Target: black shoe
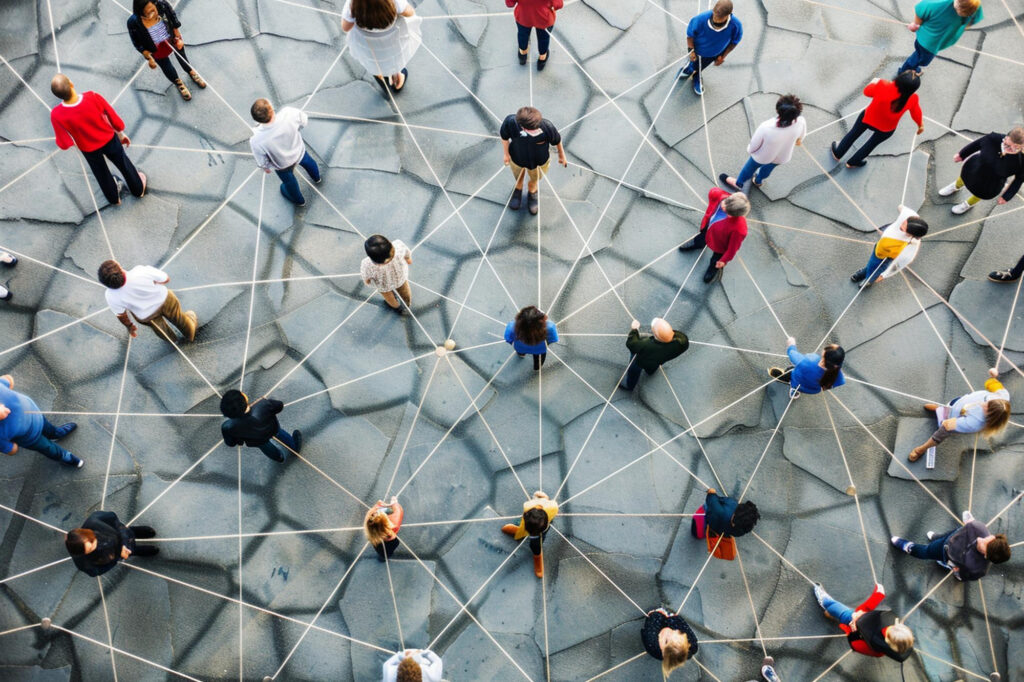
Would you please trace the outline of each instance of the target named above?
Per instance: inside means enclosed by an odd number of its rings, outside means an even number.
[[[847,168],[856,168],[863,167],[867,165],[867,160],[862,160],[860,161],[849,161],[845,164]]]
[[[679,251],[684,252],[688,251],[695,250],[702,248],[696,244],[694,239],[692,239],[677,248]]]
[[[508,208],[511,210],[516,211],[520,209],[522,204],[522,188],[514,189],[512,194],[508,203]]]
[[[624,383],[620,383],[618,388],[624,391],[631,391],[634,389],[631,387],[627,387]]]
[[[860,270],[851,275],[850,280],[851,282],[858,283],[866,279],[866,274],[865,270]]]
[[[0,301],[8,301],[12,299],[13,295],[9,287],[9,280],[2,285],[0,285]]]
[[[517,50],[518,54],[519,65],[526,65],[528,58],[528,53],[523,53]]]
[[[529,213],[532,215],[537,215],[539,211],[539,201],[538,192],[528,192],[527,201]]]
[[[54,438],[51,440],[59,440],[65,437],[71,433],[77,428],[77,424],[73,422],[69,422],[57,428]]]
[[[152,527],[146,526],[131,526],[130,529],[134,534],[137,539],[146,539],[156,537],[156,531]]]
[[[737,185],[728,182],[729,177],[727,173],[720,173],[718,177],[721,184],[735,191],[742,191],[742,188]]]
[[[303,437],[301,431],[297,430],[292,432],[292,436],[294,443],[294,449],[296,453],[300,453],[302,448],[303,442]]]
[[[831,154],[836,161],[840,160],[841,156],[838,152],[837,145],[834,140],[830,145]]]
[[[720,273],[722,269],[719,269],[712,267],[705,272],[703,276],[703,281],[707,284],[712,283]]]
[[[155,556],[159,554],[159,548],[151,545],[137,545],[135,550],[132,554],[139,557],[148,556]]]
[[[18,262],[18,258],[12,254],[5,252],[0,251],[3,255],[10,259],[9,261],[0,261],[0,265],[1,264],[7,267],[11,267],[15,266]]]
[[[544,59],[538,58],[537,64],[537,68],[538,72],[543,71],[547,63],[550,58],[551,51],[550,51],[544,55]]]
[[[1001,270],[997,271],[989,272],[988,278],[990,281],[1004,283],[1014,282],[1020,278],[1020,275],[1015,276],[1010,270]]]

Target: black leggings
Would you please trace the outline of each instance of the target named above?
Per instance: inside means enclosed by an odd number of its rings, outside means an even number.
[[[384,562],[394,554],[400,543],[397,537],[393,538],[393,539],[384,541],[380,544],[374,546],[380,562]]]
[[[880,131],[863,122],[864,112],[861,112],[850,130],[837,145],[836,154],[841,158],[845,155],[854,142],[865,132],[869,130],[873,132],[870,137],[846,163],[856,166],[862,162],[876,147],[894,134],[895,130],[887,132]]]
[[[170,56],[159,59],[154,58],[159,67],[167,79],[173,83],[178,80],[179,77],[171,61]],[[183,48],[173,53],[182,69],[187,73],[193,70],[189,64]]]

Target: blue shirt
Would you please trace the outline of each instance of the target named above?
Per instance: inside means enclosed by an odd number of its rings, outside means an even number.
[[[0,420],[0,451],[9,454],[16,440],[25,443],[31,443],[42,435],[44,418],[35,402],[30,398],[11,389],[7,379],[0,379],[0,403],[6,406],[11,411],[7,418]]]
[[[710,26],[710,22],[713,15],[712,10],[695,15],[690,21],[687,28],[687,37],[693,39],[694,49],[697,55],[707,58],[717,57],[731,45],[738,44],[742,38],[742,24],[734,15],[730,15],[728,23],[722,30],[716,30]]]
[[[816,394],[821,392],[822,388],[820,384],[821,379],[826,370],[820,366],[821,356],[813,353],[804,355],[799,353],[795,345],[787,347],[787,353],[790,360],[795,366],[791,374],[791,387],[805,394]],[[841,369],[832,387],[838,387],[844,384],[845,380]]]
[[[514,321],[509,322],[505,331],[504,338],[506,342],[512,344],[517,353],[538,355],[546,353],[548,343],[555,343],[559,340],[555,324],[549,320],[547,323],[547,336],[546,341],[535,345],[528,345],[516,339],[514,331],[515,323]]]

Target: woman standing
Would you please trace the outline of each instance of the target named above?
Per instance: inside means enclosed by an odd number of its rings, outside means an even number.
[[[914,71],[904,71],[898,75],[894,81],[874,79],[863,90],[864,95],[873,98],[866,109],[859,114],[856,121],[844,138],[839,143],[831,142],[831,151],[834,158],[838,161],[844,156],[855,141],[867,130],[872,130],[872,135],[846,163],[847,168],[861,167],[866,165],[866,157],[881,143],[893,135],[903,115],[908,111],[918,126],[917,135],[924,133],[923,116],[916,93],[920,85],[920,78]]]
[[[641,639],[647,653],[662,662],[662,672],[665,679],[677,668],[686,663],[698,650],[698,641],[693,631],[683,618],[677,614],[671,614],[663,607],[647,613],[641,632]]]
[[[556,11],[563,8],[563,0],[505,0],[507,7],[515,8],[514,15],[518,31],[518,53],[519,63],[523,65],[527,64],[529,43],[531,30],[536,30],[538,54],[537,70],[541,71],[545,68],[549,54],[550,30],[554,25],[556,17]]]
[[[133,13],[127,21],[129,35],[136,50],[143,55],[151,69],[159,67],[169,81],[175,85],[185,101],[191,100],[192,96],[189,90],[178,75],[170,60],[170,56],[173,51],[179,64],[200,88],[206,88],[206,83],[192,67],[188,61],[180,31],[181,24],[169,3],[164,0],[133,0]]]
[[[361,277],[367,285],[375,286],[390,308],[400,314],[404,314],[404,310],[395,295],[401,298],[407,308],[411,306],[411,292],[408,280],[409,272],[408,266],[412,264],[411,251],[401,240],[390,241],[382,235],[372,235],[364,242],[364,249],[368,256],[361,261],[360,272]]]
[[[815,394],[843,385],[845,381],[841,368],[845,358],[845,350],[835,343],[825,346],[821,356],[814,353],[804,355],[798,352],[793,336],[787,339],[787,354],[793,365],[785,370],[772,366],[768,371],[769,375],[777,381],[791,384],[790,395],[795,399],[800,393]]]
[[[747,148],[750,157],[736,179],[724,173],[719,175],[720,181],[735,190],[742,191],[746,182],[752,179],[755,186],[760,187],[777,165],[785,163],[791,159],[795,146],[801,145],[807,130],[806,120],[802,116],[802,103],[795,95],[783,95],[776,103],[776,117],[765,121],[757,128]]]
[[[511,344],[519,356],[523,357],[527,354],[533,355],[534,361],[534,371],[539,370],[546,360],[547,343],[557,343],[559,339],[555,324],[548,320],[547,315],[534,306],[528,306],[520,310],[515,319],[507,324],[505,331],[504,338],[507,343]]]
[[[393,555],[399,544],[397,536],[401,526],[404,515],[404,511],[401,505],[397,503],[397,498],[393,496],[388,504],[378,500],[365,516],[364,525],[365,534],[377,553],[379,561],[384,562]]]
[[[90,576],[96,577],[105,573],[114,567],[119,561],[132,555],[141,556],[154,556],[160,551],[157,547],[149,545],[136,545],[136,538],[144,539],[156,537],[155,530],[147,526],[128,527],[121,523],[116,514],[109,511],[96,511],[88,517],[81,527],[69,531],[65,538],[65,545],[77,568]]]
[[[948,407],[930,403],[924,405],[925,411],[936,412],[942,408],[946,417],[941,422],[938,428],[924,444],[912,450],[908,458],[911,462],[918,460],[928,449],[941,443],[952,433],[980,433],[987,438],[991,438],[1003,430],[1009,421],[1011,408],[1007,389],[997,379],[998,374],[996,368],[991,368],[983,390],[975,391],[951,401]]]
[[[971,195],[964,201],[953,206],[951,210],[955,214],[963,214],[983,199],[992,199],[999,195],[998,204],[1005,204],[1020,190],[1024,177],[1024,128],[1016,127],[1004,136],[993,132],[966,145],[953,157],[956,163],[964,162],[960,175],[956,181],[939,190],[940,196],[950,196],[966,186]],[[1007,187],[1007,180],[1013,177],[1012,181]]]
[[[387,98],[390,92],[399,93],[404,88],[408,73],[405,67],[417,50],[421,42],[420,19],[411,20],[415,15],[414,9],[407,0],[346,0],[342,13],[342,30],[348,34],[348,46],[353,57],[373,75]]]

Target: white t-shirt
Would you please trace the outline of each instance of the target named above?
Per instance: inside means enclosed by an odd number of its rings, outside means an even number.
[[[144,320],[154,315],[165,302],[168,292],[167,287],[159,283],[168,281],[170,276],[153,266],[138,265],[126,271],[126,283],[119,289],[107,289],[105,295],[108,306],[117,315],[130,311],[138,320]]]
[[[342,10],[342,16],[343,20],[352,23],[356,23],[355,19],[351,11],[351,0],[346,0],[345,4]],[[392,0],[394,4],[397,14],[402,14],[409,6],[408,0]]]
[[[912,217],[918,217],[917,213],[911,209],[901,205],[901,212],[895,221],[885,228],[882,234],[882,238],[888,238],[909,242],[898,255],[887,267],[878,279],[890,278],[911,264],[916,257],[920,247],[920,240],[901,230],[902,223]]]
[[[764,164],[782,164],[788,162],[791,158],[797,141],[805,136],[807,129],[806,121],[803,116],[799,116],[792,124],[786,127],[778,127],[776,117],[763,122],[756,130],[748,146],[748,151],[757,163]]]
[[[378,264],[367,257],[361,262],[360,273],[363,280],[376,287],[378,291],[384,293],[394,291],[408,280],[409,267],[405,259],[411,255],[411,250],[400,240],[394,240],[392,244],[394,251],[394,256],[391,261],[385,264]]]
[[[275,113],[274,119],[269,124],[259,124],[254,127],[254,133],[250,141],[251,148],[257,164],[262,170],[282,170],[293,166],[301,160],[305,153],[305,145],[299,131],[307,125],[308,117],[306,113],[292,107],[285,107]]]

